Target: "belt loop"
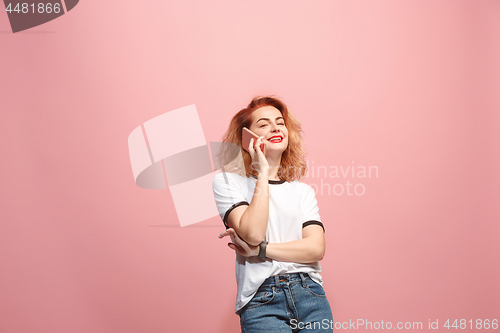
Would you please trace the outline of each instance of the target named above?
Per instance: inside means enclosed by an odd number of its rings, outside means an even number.
[[[307,286],[307,282],[304,274],[305,273],[299,272],[300,277],[302,281],[302,286],[305,288]]]
[[[275,284],[277,288],[279,285],[279,275],[275,275],[274,277],[275,279]]]

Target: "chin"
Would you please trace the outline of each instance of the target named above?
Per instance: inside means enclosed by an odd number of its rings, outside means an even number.
[[[284,146],[286,147],[277,147],[269,148],[269,149],[266,147],[268,153],[283,153],[286,149],[288,147]]]

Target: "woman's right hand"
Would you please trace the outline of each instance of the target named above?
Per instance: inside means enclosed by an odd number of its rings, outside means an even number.
[[[255,246],[248,244],[243,240],[238,235],[233,228],[229,228],[221,233],[218,238],[221,239],[226,236],[230,236],[232,242],[227,244],[229,247],[245,257],[258,256],[260,249],[260,245]]]
[[[251,138],[248,149],[248,151],[252,159],[252,163],[251,165],[252,169],[256,170],[259,175],[264,175],[268,177],[269,170],[270,168],[267,160],[263,152],[261,151],[260,146],[263,142],[265,144],[268,142],[261,136],[254,142],[254,138]]]

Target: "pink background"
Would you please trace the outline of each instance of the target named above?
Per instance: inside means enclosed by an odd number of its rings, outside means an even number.
[[[219,141],[233,114],[257,94],[278,94],[304,124],[308,160],[318,166],[378,165],[379,178],[351,179],[351,183],[363,183],[367,192],[362,196],[318,194],[319,209],[326,228],[327,254],[322,262],[324,286],[338,322],[361,319],[377,322],[423,322],[425,332],[429,321],[439,320],[440,332],[446,319],[500,319],[500,252],[499,248],[500,186],[500,1],[281,1],[107,1],[83,0],[67,15],[25,32],[12,35],[5,11],[0,12],[1,207],[0,258],[0,332],[238,332],[239,320],[233,312],[235,300],[234,254],[217,236],[223,229],[219,216],[185,229],[179,226],[169,190],[144,190],[134,184],[126,140],[133,129],[157,115],[187,105],[196,104],[207,141]],[[323,179],[332,186],[347,179]],[[190,123],[180,123],[189,136]],[[306,182],[319,183],[321,179],[310,177]]]

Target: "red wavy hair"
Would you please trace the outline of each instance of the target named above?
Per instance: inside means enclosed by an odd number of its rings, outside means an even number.
[[[279,110],[283,116],[285,125],[288,131],[288,146],[282,154],[280,166],[278,173],[279,178],[286,181],[300,180],[305,174],[307,170],[307,165],[305,161],[306,152],[302,148],[302,132],[301,124],[297,119],[292,116],[284,102],[273,96],[257,96],[249,103],[247,107],[239,111],[231,120],[229,127],[223,138],[223,142],[228,143],[232,143],[238,145],[242,154],[244,163],[245,170],[247,175],[257,175],[255,170],[251,166],[251,157],[249,153],[242,148],[242,127],[250,128],[251,124],[251,114],[256,110],[265,106],[272,106]],[[235,151],[231,154],[227,149],[222,154],[225,161],[233,160],[229,155],[235,156]]]

